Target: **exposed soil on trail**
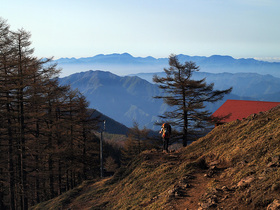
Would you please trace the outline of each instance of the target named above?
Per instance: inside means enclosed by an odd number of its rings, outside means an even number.
[[[244,205],[237,201],[234,195],[236,190],[232,185],[232,181],[230,177],[224,177],[223,174],[226,168],[215,167],[215,173],[209,176],[209,169],[197,171],[192,175],[193,177],[190,182],[188,187],[185,191],[184,196],[179,197],[170,202],[171,209],[178,210],[192,210],[215,209],[223,209],[248,210],[248,206]]]
[[[223,184],[227,185],[229,181],[220,179],[219,177],[221,173],[219,169],[216,168],[216,173],[211,177],[207,177],[208,169],[196,171],[196,172],[192,174],[185,189],[181,190],[181,196],[177,196],[173,199],[171,199],[167,209],[182,210],[191,210],[195,209],[196,210],[200,208],[200,203],[202,198],[207,192],[212,182],[219,182],[219,184]],[[170,153],[165,152],[161,152],[157,151],[157,152],[150,153],[149,157],[149,161],[153,161],[155,164],[167,162],[177,164],[181,164],[180,156],[180,152],[176,151],[168,152]],[[149,205],[149,202],[142,206],[145,207]]]
[[[172,203],[173,208],[177,210],[186,209],[198,209],[199,207],[200,198],[201,198],[203,194],[205,194],[207,187],[208,183],[210,180],[205,177],[203,172],[194,175],[195,178],[192,181],[189,188],[186,190],[186,197],[179,198],[175,200],[174,199],[174,204]]]
[[[219,209],[247,209],[248,207],[240,205],[236,199],[233,195],[235,191],[232,186],[232,181],[230,177],[223,176],[227,166],[221,164],[214,165],[206,169],[201,169],[197,170],[188,177],[188,182],[185,188],[181,189],[181,195],[175,197],[171,199],[167,209],[180,210],[191,210],[215,208],[219,204]],[[183,163],[180,156],[182,154],[178,151],[168,153],[164,152],[154,151],[149,154],[149,161],[151,161],[155,164],[161,164],[165,162],[177,164]],[[213,204],[208,204],[211,199],[215,198],[214,199]],[[148,206],[150,204],[148,203],[142,207]]]

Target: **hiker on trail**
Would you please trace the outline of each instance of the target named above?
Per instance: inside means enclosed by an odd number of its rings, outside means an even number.
[[[168,151],[169,140],[171,133],[171,128],[170,124],[166,123],[162,123],[164,124],[161,127],[161,129],[159,133],[163,134],[162,135],[163,143],[163,151],[169,152]]]

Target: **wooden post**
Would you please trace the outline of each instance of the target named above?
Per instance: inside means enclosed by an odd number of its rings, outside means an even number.
[[[106,121],[105,120],[103,121],[104,125],[103,128],[101,130],[100,146],[100,176],[101,178],[104,177],[104,173],[103,160],[103,133],[105,130],[105,125]]]

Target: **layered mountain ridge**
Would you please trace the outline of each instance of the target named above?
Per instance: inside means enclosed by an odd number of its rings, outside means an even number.
[[[141,72],[143,73],[160,72],[165,68],[168,67],[168,58],[155,58],[151,56],[145,57],[135,57],[127,53],[119,54],[115,53],[106,55],[100,54],[92,57],[80,58],[62,58],[55,60],[59,67],[63,67],[62,75],[67,76],[78,71],[86,71],[92,69],[100,69],[105,71],[109,71],[115,74],[120,75],[133,74]],[[191,61],[195,62],[203,72],[218,73],[228,72],[233,73],[243,72],[250,73],[256,73],[264,75],[270,74],[276,77],[280,77],[280,62],[269,62],[256,60],[252,58],[243,59],[245,58],[236,59],[230,56],[224,55],[213,55],[208,57],[204,56],[191,56],[180,54],[179,53],[178,58],[180,62]]]
[[[161,100],[152,98],[163,93],[156,84],[151,83],[152,77],[155,73],[161,76],[165,76],[164,72],[151,73],[145,73],[128,76],[119,76],[110,72],[100,71],[94,71],[90,71],[82,72],[73,74],[67,77],[61,78],[59,80],[61,84],[70,84],[73,89],[77,89],[86,96],[86,98],[90,103],[90,108],[94,108],[128,127],[132,127],[134,122],[138,123],[140,127],[145,126],[150,129],[158,130],[159,128],[153,124],[159,120],[158,116],[168,109],[167,105]],[[195,72],[192,79],[199,79],[206,78],[206,83],[214,83],[214,89],[225,89],[233,86],[233,91],[222,100],[214,104],[207,104],[207,109],[213,112],[223,103],[228,99],[258,100],[275,101],[280,101],[280,78],[274,77],[270,75],[262,75],[254,73],[219,73]]]

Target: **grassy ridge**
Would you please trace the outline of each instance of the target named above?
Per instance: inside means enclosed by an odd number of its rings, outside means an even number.
[[[84,182],[81,186],[54,199],[38,205],[34,209],[65,209],[69,208],[76,209],[185,209],[189,206],[197,207],[205,205],[205,200],[210,199],[215,195],[215,206],[227,208],[249,209],[264,209],[276,199],[280,199],[280,148],[279,144],[280,136],[280,108],[278,107],[267,112],[254,115],[240,121],[236,121],[217,127],[206,136],[179,151],[167,154],[154,150],[144,152],[138,157],[126,168],[120,169],[113,177],[96,182]],[[184,180],[192,186],[182,187]],[[181,189],[181,195],[174,193]],[[205,176],[212,171],[212,176]],[[200,184],[207,187],[201,189]],[[210,169],[213,164],[216,168]],[[221,189],[230,189],[222,192]]]

